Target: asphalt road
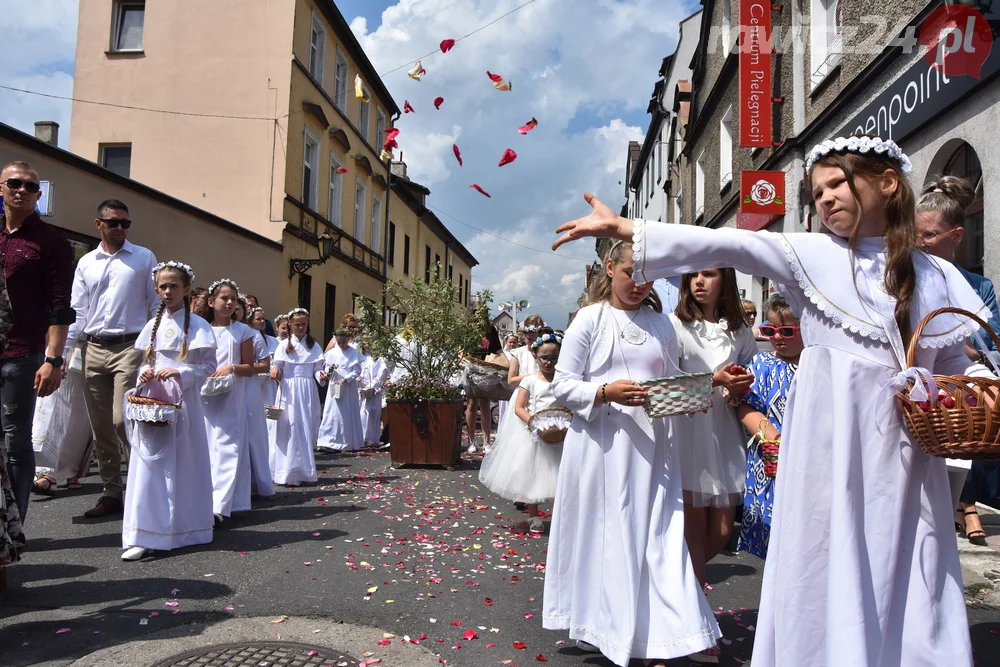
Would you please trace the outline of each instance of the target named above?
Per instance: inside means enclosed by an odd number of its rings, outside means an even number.
[[[0,595],[0,664],[11,667],[40,664],[67,665],[94,651],[139,640],[173,629],[197,635],[234,618],[271,620],[255,626],[259,641],[275,640],[284,627],[280,616],[369,626],[394,635],[392,647],[410,637],[405,650],[435,652],[450,665],[468,666],[531,664],[610,666],[604,659],[581,653],[562,634],[541,628],[541,602],[547,539],[528,535],[524,515],[478,486],[475,460],[458,471],[390,468],[387,454],[342,456],[320,455],[321,486],[280,491],[274,499],[255,501],[253,510],[226,521],[211,545],[159,555],[134,564],[120,561],[120,518],[93,522],[80,517],[99,497],[99,480],[90,476],[83,491],[61,491],[55,498],[34,497],[28,518],[29,549],[22,562],[8,570],[9,590]],[[763,562],[745,554],[722,556],[709,565],[710,600],[726,636],[722,665],[743,665],[750,657]],[[979,665],[1000,665],[1000,611],[971,609],[970,622]],[[386,659],[379,667],[406,665],[394,650],[393,661],[375,640],[367,650]]]

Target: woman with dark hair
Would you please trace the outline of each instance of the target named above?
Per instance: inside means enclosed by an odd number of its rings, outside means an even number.
[[[680,370],[687,373],[713,373],[713,407],[707,414],[701,413],[677,422],[685,513],[685,534],[699,582],[705,583],[705,567],[728,543],[733,528],[736,510],[743,500],[746,461],[745,436],[736,411],[726,400],[726,392],[735,398],[743,395],[754,379],[742,366],[749,363],[757,350],[754,337],[746,319],[733,268],[703,270],[683,275],[677,309],[671,318],[678,335]]]
[[[475,443],[476,423],[476,412],[478,407],[481,423],[484,451],[488,451],[491,444],[490,437],[492,425],[492,403],[490,398],[469,398],[467,402],[466,415],[466,422],[470,443],[468,453],[474,453],[478,450]],[[503,365],[506,359],[502,352],[502,347],[497,330],[494,325],[490,325],[487,334],[483,339],[485,345],[474,355],[486,361]]]

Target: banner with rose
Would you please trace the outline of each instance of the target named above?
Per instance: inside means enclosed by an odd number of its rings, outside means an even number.
[[[741,176],[741,197],[740,212],[747,213],[781,215],[785,213],[784,199],[785,195],[785,171],[742,171]]]

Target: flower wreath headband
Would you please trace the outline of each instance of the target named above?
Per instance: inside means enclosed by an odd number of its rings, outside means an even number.
[[[255,307],[249,311],[248,316],[251,317],[257,313],[259,313],[258,312],[262,314],[264,313],[263,308],[259,307]]]
[[[563,337],[557,334],[545,334],[537,338],[531,345],[531,350],[536,350],[542,345],[548,343],[553,343],[561,345],[563,340]]]
[[[152,271],[152,276],[155,281],[157,273],[167,268],[181,270],[187,275],[189,282],[193,282],[195,279],[195,274],[192,268],[188,265],[180,262],[172,261],[166,261],[156,265]]]
[[[293,317],[299,315],[303,315],[309,318],[309,313],[307,309],[299,307],[292,310],[287,313],[285,317],[289,320]]]
[[[216,291],[219,287],[227,285],[233,288],[237,293],[238,296],[240,292],[237,284],[232,280],[227,278],[223,278],[213,282],[208,289],[209,295]]]
[[[904,174],[912,173],[912,165],[908,157],[895,142],[877,137],[857,136],[851,136],[825,140],[813,147],[806,157],[805,167],[807,174],[817,161],[831,153],[856,153],[864,155],[873,152],[880,155],[884,155],[898,162]]]

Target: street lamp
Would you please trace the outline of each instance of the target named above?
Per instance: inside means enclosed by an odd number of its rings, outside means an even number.
[[[529,300],[523,299],[518,301],[512,300],[511,301],[498,304],[499,308],[502,312],[510,312],[513,320],[513,333],[517,334],[518,326],[517,314],[519,310],[523,312],[525,310],[530,307]]]
[[[331,257],[335,244],[335,239],[328,234],[323,234],[317,238],[317,244],[319,255],[319,259],[290,259],[289,280],[296,274],[304,274],[313,266],[325,263]]]

